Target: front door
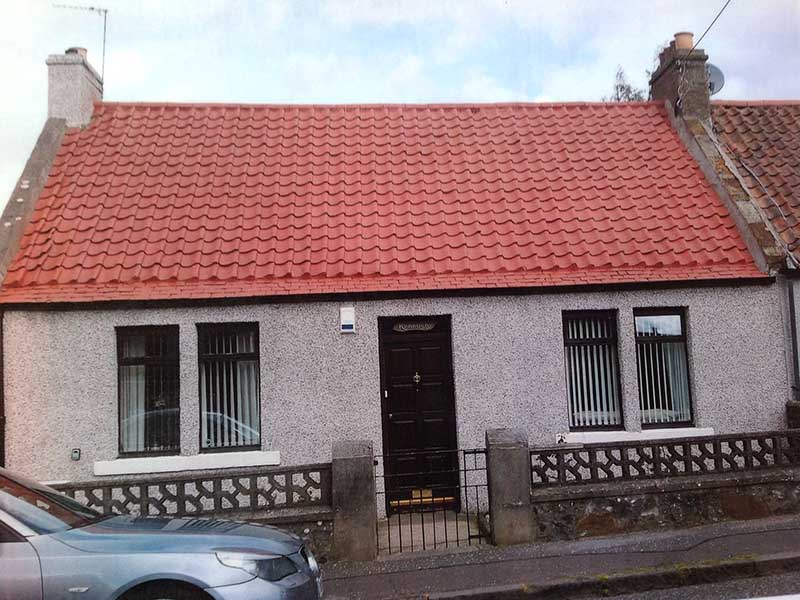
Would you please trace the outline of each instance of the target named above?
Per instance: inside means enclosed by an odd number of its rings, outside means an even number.
[[[422,507],[459,509],[460,501],[454,394],[453,385],[450,316],[432,316],[428,317],[379,318],[380,340],[385,488],[388,514]]]

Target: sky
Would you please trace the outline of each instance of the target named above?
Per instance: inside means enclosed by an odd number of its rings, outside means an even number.
[[[0,79],[0,205],[9,197],[46,119],[47,86],[46,57],[72,46],[86,46],[91,64],[101,70],[103,19],[95,12],[55,7],[62,3],[102,6],[108,9],[104,99],[114,101],[297,103],[595,101],[611,93],[616,69],[621,65],[632,84],[644,89],[658,51],[678,31],[704,32],[725,0],[269,0],[254,1],[214,0],[0,0],[0,38],[3,48]],[[800,0],[733,0],[700,45],[726,76],[726,85],[716,98],[741,99],[800,99]]]

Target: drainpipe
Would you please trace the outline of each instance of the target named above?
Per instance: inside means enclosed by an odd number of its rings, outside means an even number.
[[[797,316],[795,306],[795,295],[794,291],[795,279],[788,279],[790,327],[791,331],[792,357],[792,369],[793,373],[792,392],[792,398],[796,401],[800,400],[800,369],[798,365],[798,361]]]

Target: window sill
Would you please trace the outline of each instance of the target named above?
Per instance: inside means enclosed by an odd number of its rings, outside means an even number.
[[[248,467],[280,465],[280,453],[276,451],[248,451],[246,452],[232,452],[205,454],[186,456],[172,456],[129,458],[122,458],[106,461],[95,461],[93,467],[95,476],[128,475],[200,470],[207,470]]]
[[[202,454],[229,453],[240,452],[238,453],[247,452],[260,451],[261,445],[250,445],[248,446],[225,446],[200,448],[199,452]]]
[[[631,431],[594,431],[570,432],[565,435],[565,444],[583,444],[613,442],[644,441],[662,439],[670,439],[691,437],[708,436],[714,435],[714,429],[705,427],[682,427],[678,428],[669,428],[647,429],[635,432]]]

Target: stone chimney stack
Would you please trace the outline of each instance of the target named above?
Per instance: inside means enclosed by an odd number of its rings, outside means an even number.
[[[66,50],[64,54],[50,55],[46,61],[48,68],[48,118],[57,118],[66,119],[67,127],[83,127],[89,123],[92,115],[94,102],[103,99],[103,83],[101,78],[88,62],[86,49],[74,47]]]
[[[668,100],[675,109],[676,113],[688,118],[704,120],[710,119],[710,95],[706,62],[709,56],[702,50],[697,48],[693,49],[693,34],[688,32],[675,33],[674,39],[660,54],[658,67],[652,75],[650,81],[650,95],[653,100]]]

